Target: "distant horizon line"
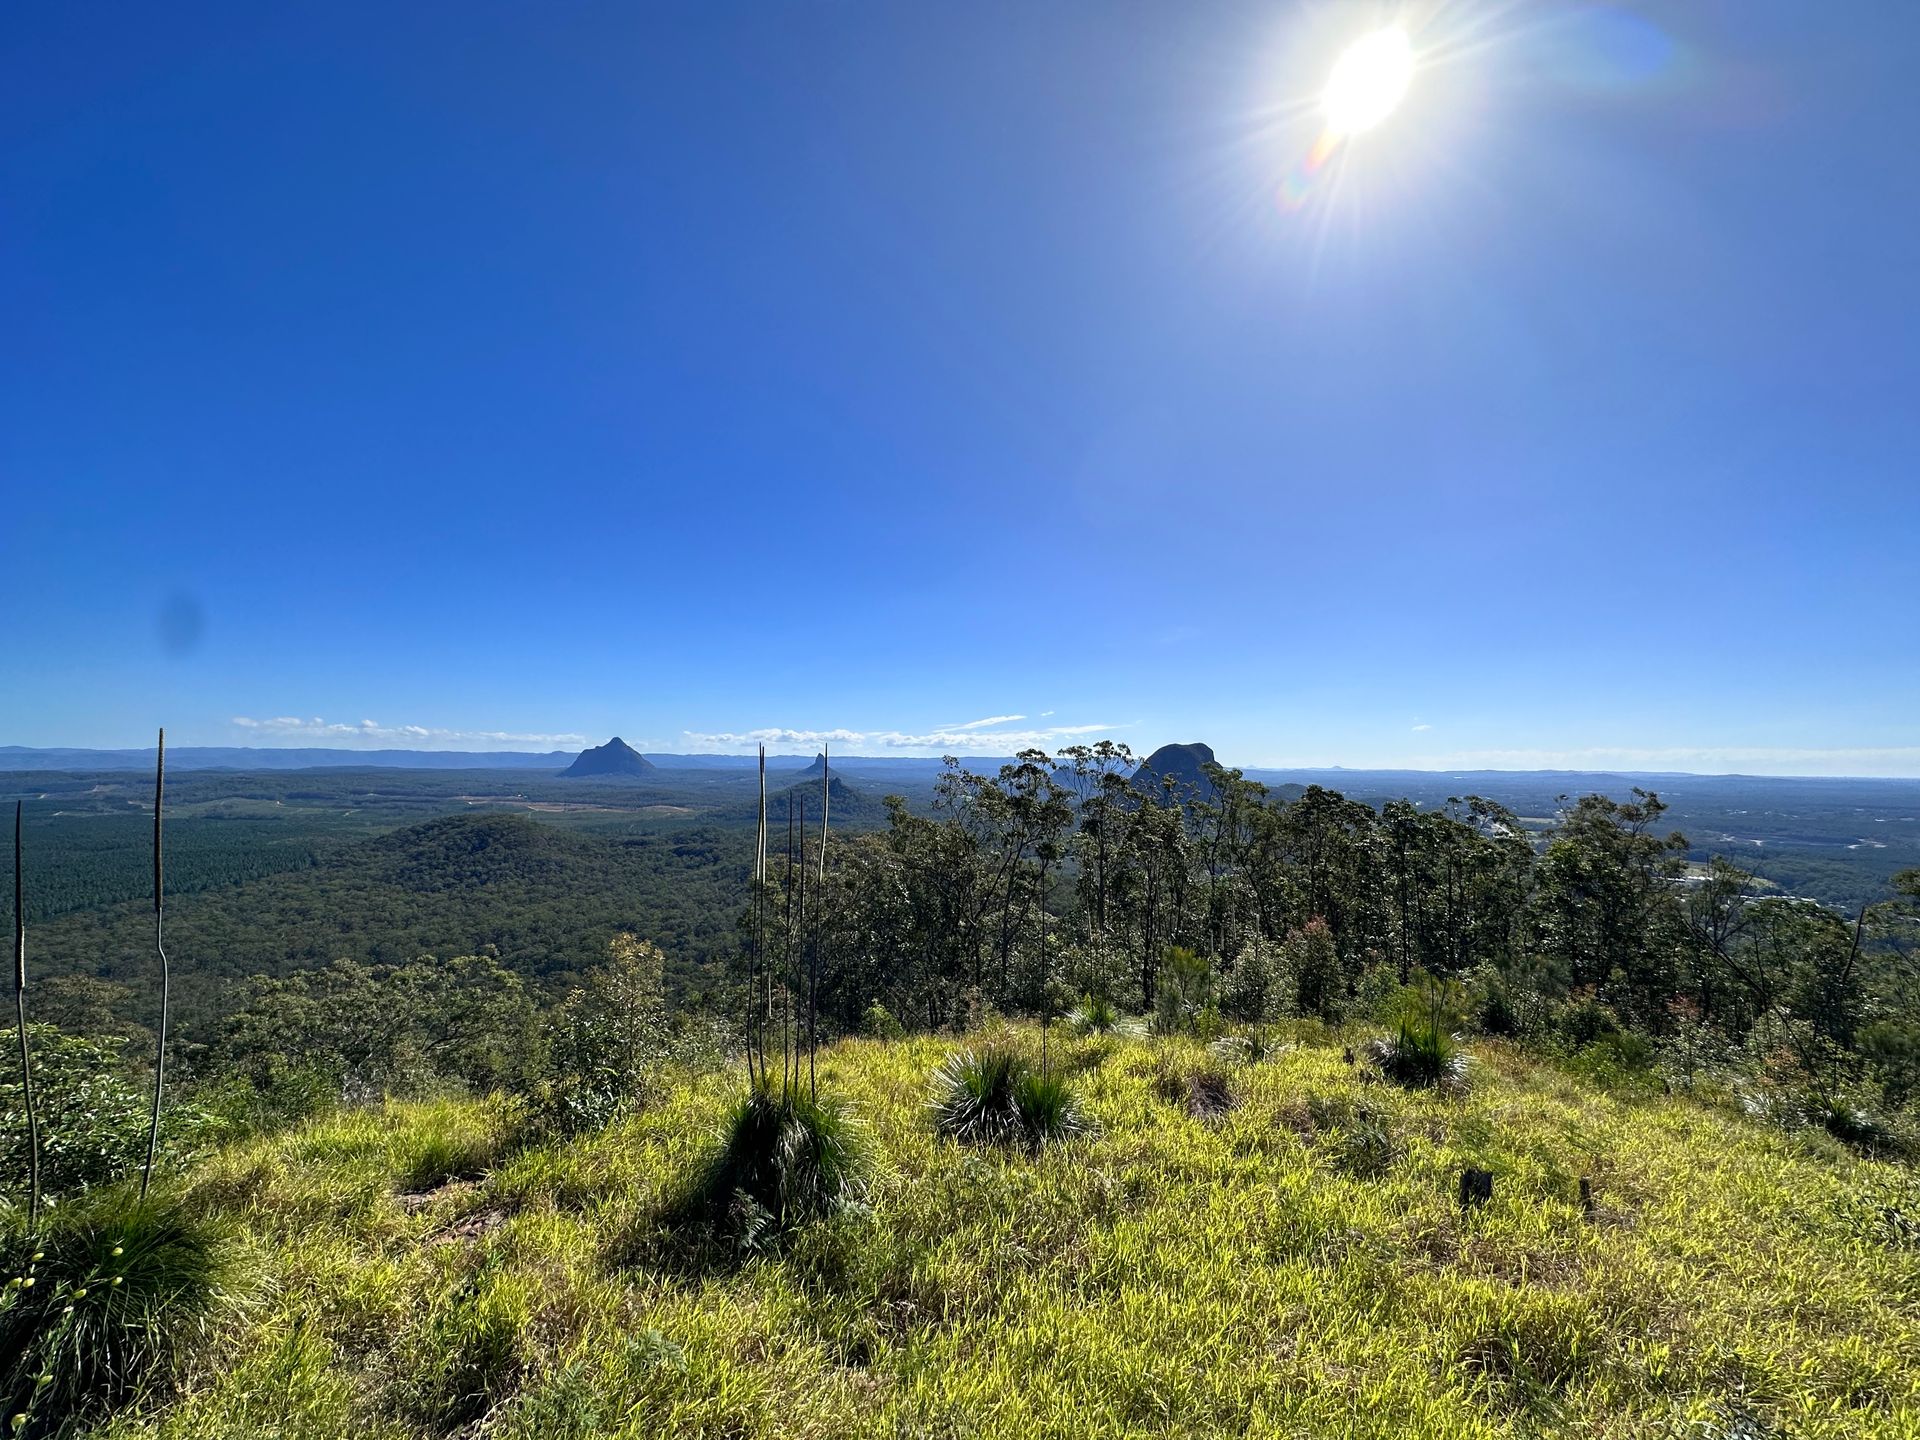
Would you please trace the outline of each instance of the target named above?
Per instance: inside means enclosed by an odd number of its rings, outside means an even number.
[[[1776,773],[1736,770],[1641,769],[1615,765],[1453,765],[1447,766],[1329,763],[1255,763],[1227,766],[1245,773],[1366,774],[1610,775],[1626,778],[1766,779],[1771,780],[1866,780],[1920,784],[1920,776],[1861,773]],[[169,757],[184,760],[194,751],[270,755],[306,754],[342,758],[345,763],[281,767],[287,769],[351,769],[351,759],[396,756],[497,758],[524,762],[516,767],[476,765],[438,767],[448,769],[530,768],[525,762],[571,759],[581,752],[567,749],[535,750],[289,745],[170,744]],[[9,755],[81,759],[90,756],[135,758],[156,755],[156,746],[9,745],[0,743],[0,771]],[[937,754],[847,754],[833,755],[833,763],[936,764],[949,757]],[[677,751],[654,749],[636,751],[644,757],[677,760],[710,759],[751,762],[755,751]],[[769,759],[815,760],[822,752],[816,749],[766,751]],[[950,756],[961,761],[998,761],[1012,758],[1012,753],[980,752]],[[1160,748],[1134,753],[1143,762]]]

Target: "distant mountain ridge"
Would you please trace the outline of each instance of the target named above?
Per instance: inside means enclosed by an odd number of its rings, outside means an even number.
[[[603,745],[584,749],[562,774],[563,778],[643,776],[655,773],[656,767],[616,735]]]

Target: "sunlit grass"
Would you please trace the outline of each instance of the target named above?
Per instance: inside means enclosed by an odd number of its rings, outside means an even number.
[[[244,1226],[274,1283],[167,1411],[123,1421],[117,1436],[436,1436],[477,1424],[486,1437],[979,1435],[1910,1436],[1920,1424],[1920,1251],[1895,1217],[1920,1215],[1914,1172],[1854,1156],[1824,1136],[1788,1136],[1688,1099],[1611,1095],[1495,1044],[1475,1042],[1475,1083],[1460,1095],[1381,1084],[1341,1055],[1359,1037],[1303,1028],[1261,1061],[1226,1066],[1234,1106],[1204,1115],[1162,1077],[1216,1072],[1224,1063],[1189,1041],[1089,1038],[1054,1051],[1094,1129],[1071,1145],[1038,1149],[956,1146],[935,1135],[927,1079],[956,1048],[951,1038],[848,1042],[821,1054],[820,1086],[860,1116],[878,1161],[861,1211],[797,1228],[779,1249],[746,1264],[699,1270],[631,1255],[624,1243],[693,1173],[741,1088],[738,1075],[697,1076],[603,1133],[559,1147],[516,1149],[502,1108],[484,1100],[346,1114],[218,1157],[193,1193]],[[1493,1202],[1463,1215],[1456,1180],[1467,1164],[1496,1174]],[[1593,1181],[1594,1216],[1578,1204],[1580,1177]]]

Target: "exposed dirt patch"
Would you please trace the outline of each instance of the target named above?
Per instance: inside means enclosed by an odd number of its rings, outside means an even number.
[[[430,1208],[444,1199],[465,1194],[477,1188],[477,1181],[455,1179],[424,1190],[401,1193],[396,1196],[396,1201],[407,1214],[415,1214]]]
[[[505,1223],[509,1213],[500,1207],[489,1207],[464,1216],[426,1237],[424,1244],[441,1245],[456,1243],[475,1243]]]

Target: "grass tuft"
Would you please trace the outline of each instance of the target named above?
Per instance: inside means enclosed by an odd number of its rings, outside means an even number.
[[[874,1164],[864,1129],[848,1109],[832,1099],[817,1100],[797,1092],[778,1093],[760,1086],[729,1112],[720,1144],[702,1165],[689,1186],[670,1201],[664,1217],[671,1228],[703,1228],[746,1252],[767,1246],[798,1225],[844,1214],[864,1202]]]
[[[1138,1035],[1144,1028],[1139,1022],[1124,1016],[1109,999],[1089,994],[1066,1017],[1066,1023],[1073,1032],[1081,1037]]]
[[[1406,1018],[1401,1020],[1393,1036],[1374,1040],[1366,1048],[1367,1056],[1387,1078],[1407,1089],[1444,1087],[1453,1088],[1464,1084],[1468,1057],[1454,1037],[1444,1028],[1421,1019]]]
[[[53,1213],[36,1237],[15,1229],[4,1237],[5,1288],[0,1293],[0,1390],[13,1435],[51,1435],[106,1416],[137,1395],[161,1387],[178,1363],[204,1343],[214,1320],[231,1304],[239,1265],[226,1226],[188,1210],[177,1197],[155,1192],[140,1200],[129,1191],[115,1188]]]
[[[932,1106],[936,1131],[945,1138],[970,1145],[1018,1145],[1034,1147],[1084,1134],[1090,1127],[1066,1078],[1058,1073],[1042,1076],[1017,1052],[1005,1046],[990,1046],[978,1051],[961,1052],[948,1058],[934,1074]]]

